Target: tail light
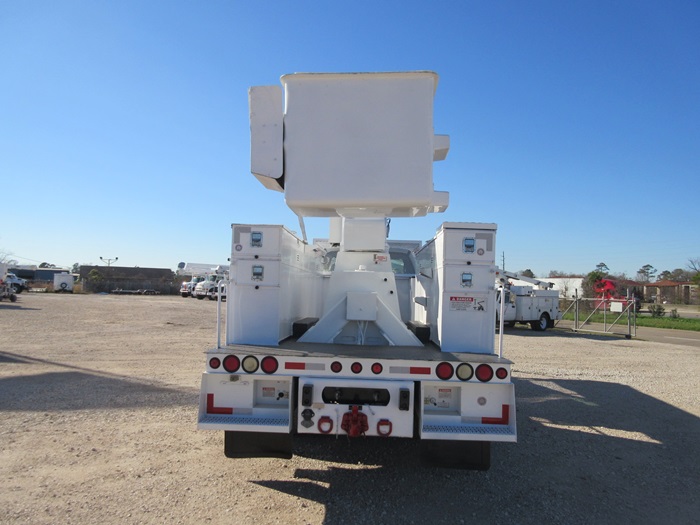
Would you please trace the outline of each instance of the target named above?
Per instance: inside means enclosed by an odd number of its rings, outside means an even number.
[[[492,379],[494,374],[493,369],[489,365],[485,364],[480,364],[476,369],[476,376],[479,381],[483,382],[487,382]]]
[[[261,368],[264,373],[268,374],[272,374],[276,372],[278,368],[278,363],[277,359],[271,356],[266,356],[268,357],[263,358],[261,362]]]
[[[371,369],[372,373],[376,375],[381,373],[383,370],[383,366],[380,364],[382,363],[374,363],[373,365],[372,363]]]
[[[336,361],[332,363],[331,362],[330,368],[332,372],[337,373],[341,372],[342,370],[342,365],[340,362]]]
[[[496,370],[495,374],[497,378],[502,380],[506,378],[508,376],[508,372],[505,368],[501,367]]]
[[[259,363],[256,357],[252,356],[246,356],[242,362],[242,366],[243,370],[247,373],[253,373],[257,371],[259,366]]]
[[[363,368],[361,363],[357,362],[354,362],[351,366],[351,371],[356,374],[357,374],[361,373]]]
[[[447,362],[443,362],[438,364],[436,368],[436,374],[439,379],[444,380],[448,380],[453,376],[454,370],[453,366]]]
[[[212,357],[211,359],[210,357],[209,364],[210,368],[215,369],[219,368],[219,367],[221,364],[221,360],[217,357]]]
[[[462,363],[457,367],[456,371],[456,375],[459,379],[463,381],[467,381],[473,377],[474,373],[473,367],[466,363]]]
[[[224,358],[223,362],[223,366],[226,371],[230,373],[236,372],[240,367],[240,360],[235,355],[229,355]]]

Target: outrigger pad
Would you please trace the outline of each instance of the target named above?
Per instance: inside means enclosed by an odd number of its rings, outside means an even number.
[[[452,468],[470,470],[480,470],[485,471],[490,468],[490,442],[486,441],[466,441],[444,440],[421,440],[421,461],[425,466],[429,466],[443,468]]]
[[[245,432],[235,431],[225,431],[224,450],[226,458],[258,458],[262,457],[286,459],[292,458],[292,452],[293,440],[291,434],[281,433]]]

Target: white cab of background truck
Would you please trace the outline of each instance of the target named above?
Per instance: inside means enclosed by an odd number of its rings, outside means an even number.
[[[313,434],[333,437],[418,440],[425,461],[455,467],[486,469],[490,463],[490,442],[516,442],[515,398],[510,363],[495,351],[496,224],[443,222],[432,241],[412,243],[416,251],[392,249],[387,239],[387,221],[392,217],[419,217],[446,210],[450,196],[433,188],[433,161],[445,159],[450,138],[433,132],[433,101],[438,76],[430,71],[396,73],[296,74],[282,76],[282,86],[252,87],[249,92],[251,131],[251,172],[269,189],[279,191],[299,218],[301,238],[280,224],[233,224],[224,338],[208,351],[201,381],[198,428],[225,431],[224,450],[227,457],[292,457],[294,436]],[[330,233],[327,243],[307,243],[304,217],[329,217]],[[347,446],[346,440],[334,440],[333,446]]]

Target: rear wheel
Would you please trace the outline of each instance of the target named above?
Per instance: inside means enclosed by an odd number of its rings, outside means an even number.
[[[536,321],[531,322],[531,328],[536,331],[544,331],[548,328],[550,319],[548,314],[546,312],[541,314],[540,318]]]

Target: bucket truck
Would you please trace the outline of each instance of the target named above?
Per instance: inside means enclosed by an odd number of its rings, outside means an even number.
[[[287,206],[299,217],[300,237],[282,225],[234,223],[226,306],[219,302],[217,345],[206,352],[199,402],[198,428],[224,431],[224,454],[231,458],[292,456],[295,436],[310,435],[347,438],[333,441],[336,447],[346,446],[347,439],[414,439],[425,462],[452,467],[488,469],[491,443],[517,441],[512,363],[495,350],[495,223],[443,222],[430,242],[414,242],[415,250],[393,246],[387,239],[387,221],[394,217],[421,217],[447,209],[449,193],[433,189],[433,162],[446,158],[450,137],[433,133],[433,103],[438,77],[434,72],[419,71],[394,73],[331,73],[282,75],[281,86],[250,87],[251,172],[266,188],[283,194]],[[327,243],[308,242],[303,219],[309,217],[329,217],[330,233]]]

